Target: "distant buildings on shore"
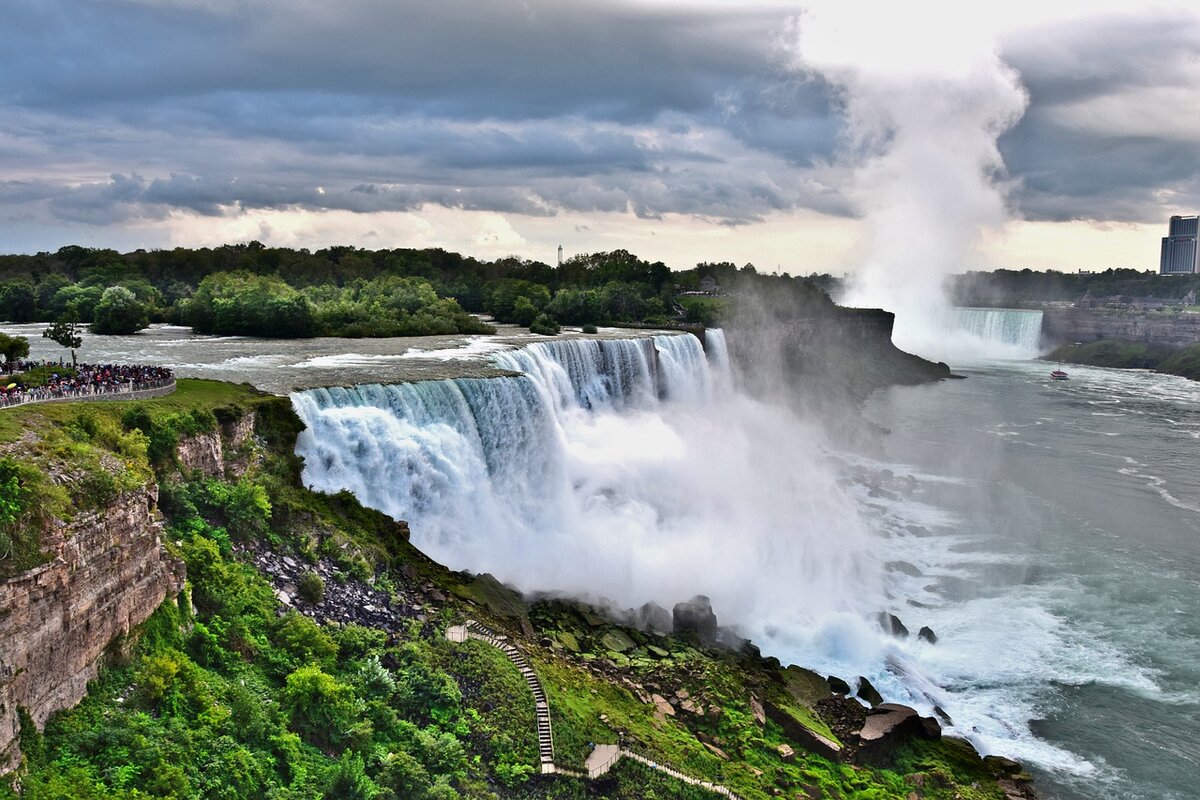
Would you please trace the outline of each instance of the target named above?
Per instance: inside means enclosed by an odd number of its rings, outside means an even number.
[[[1168,236],[1162,239],[1160,262],[1160,274],[1193,274],[1200,273],[1200,249],[1197,245],[1197,239],[1200,232],[1200,216],[1172,216],[1169,221]]]

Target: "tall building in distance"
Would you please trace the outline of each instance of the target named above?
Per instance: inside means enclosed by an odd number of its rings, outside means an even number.
[[[1160,262],[1160,274],[1193,274],[1200,273],[1200,249],[1197,244],[1198,234],[1200,230],[1200,216],[1171,216],[1169,223],[1168,236],[1162,239]]]

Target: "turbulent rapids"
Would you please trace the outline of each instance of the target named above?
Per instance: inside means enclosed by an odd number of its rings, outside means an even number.
[[[323,491],[349,490],[365,503],[410,523],[414,542],[445,564],[493,574],[526,590],[567,592],[635,607],[651,600],[667,607],[698,594],[708,594],[723,624],[735,624],[767,649],[782,653],[815,647],[834,658],[845,646],[846,619],[859,624],[885,605],[882,567],[872,537],[822,443],[819,431],[783,408],[757,402],[732,388],[722,332],[708,331],[708,354],[693,335],[543,342],[493,355],[494,363],[522,376],[317,389],[292,395],[307,428],[299,443],[306,484]]]

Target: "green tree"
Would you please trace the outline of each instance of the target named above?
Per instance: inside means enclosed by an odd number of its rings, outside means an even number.
[[[149,325],[149,313],[146,304],[138,300],[131,290],[123,286],[111,286],[104,291],[94,311],[91,329],[93,333],[112,335],[126,335],[136,333]]]
[[[561,331],[561,327],[550,315],[543,313],[529,324],[530,331],[537,334],[551,336],[557,335]]]
[[[82,346],[81,329],[77,321],[77,317],[72,314],[68,314],[52,324],[42,332],[42,336],[49,339],[70,350],[73,366],[77,366],[76,350]]]
[[[16,336],[10,336],[0,332],[0,352],[4,357],[6,365],[11,364],[16,361],[29,355],[29,342],[26,337]]]
[[[15,322],[27,322],[34,320],[35,302],[35,293],[33,284],[26,280],[10,280],[0,285],[0,319]]]

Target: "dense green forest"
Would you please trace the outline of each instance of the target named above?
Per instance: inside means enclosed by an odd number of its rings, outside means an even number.
[[[1200,292],[1200,275],[1160,275],[1155,272],[1122,268],[1088,273],[1066,273],[1057,271],[1009,270],[1002,269],[989,272],[971,272],[950,277],[948,285],[949,296],[956,305],[990,307],[1012,307],[1050,301],[1075,301],[1089,294],[1096,299],[1123,298],[1129,301],[1135,298],[1151,298],[1168,302],[1179,302],[1191,291]]]
[[[751,266],[704,262],[687,271],[673,271],[661,262],[647,262],[624,250],[573,257],[558,267],[514,257],[488,262],[437,249],[362,250],[350,246],[315,251],[272,248],[253,242],[214,248],[121,252],[70,246],[53,253],[0,256],[0,319],[17,322],[69,319],[92,324],[93,333],[133,333],[154,321],[190,325],[199,333],[286,337],[334,336],[363,337],[491,332],[474,314],[489,314],[501,322],[532,326],[544,333],[555,333],[560,325],[661,324],[674,320],[710,323],[724,310],[721,298],[696,294],[706,277],[728,292],[750,285],[799,309],[830,305],[819,280],[761,275]]]

